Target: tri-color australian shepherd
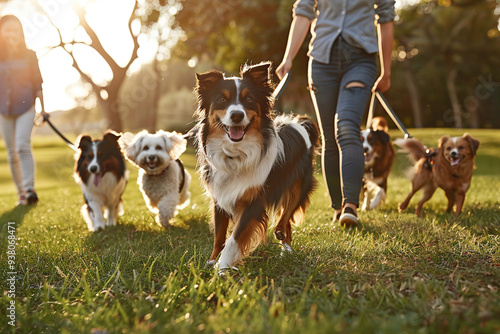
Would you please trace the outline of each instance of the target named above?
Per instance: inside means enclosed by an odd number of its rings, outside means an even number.
[[[382,204],[385,200],[387,193],[387,180],[395,158],[395,154],[390,135],[388,132],[388,125],[386,120],[382,117],[375,117],[372,121],[371,127],[361,131],[361,136],[364,152],[365,161],[364,176],[364,186],[361,192],[362,211],[373,210]]]
[[[94,140],[89,135],[84,135],[80,136],[77,142],[78,151],[75,156],[76,163],[74,175],[76,181],[81,187],[84,197],[85,203],[81,210],[82,215],[90,231],[95,231],[106,228],[104,226],[112,226],[116,225],[118,216],[123,213],[121,197],[125,189],[128,178],[128,173],[125,166],[125,162],[118,144],[118,140],[120,135],[111,131],[109,131],[104,134],[103,138]]]
[[[269,220],[273,220],[277,224],[273,233],[287,251],[291,251],[292,224],[301,222],[317,182],[314,176],[314,157],[319,144],[319,133],[316,124],[307,117],[290,115],[274,117],[271,109],[273,104],[269,62],[251,66],[245,66],[238,77],[225,77],[223,73],[216,70],[197,75],[197,85],[195,89],[198,98],[197,153],[201,177],[213,201],[214,242],[213,251],[207,264],[212,266],[220,254],[217,264],[219,270],[232,267],[250,253],[265,239]],[[230,221],[234,224],[232,234],[226,239]]]

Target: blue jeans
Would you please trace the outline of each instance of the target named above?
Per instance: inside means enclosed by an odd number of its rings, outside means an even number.
[[[321,131],[323,143],[322,148],[322,164],[323,174],[329,193],[332,207],[337,210],[342,208],[345,203],[352,203],[358,206],[364,171],[364,153],[360,136],[360,129],[363,115],[371,95],[371,89],[377,77],[377,67],[375,54],[368,54],[363,50],[350,45],[339,36],[333,45],[329,64],[320,63],[311,58],[309,64],[309,85],[312,99]],[[351,83],[360,83],[362,87],[345,87]]]

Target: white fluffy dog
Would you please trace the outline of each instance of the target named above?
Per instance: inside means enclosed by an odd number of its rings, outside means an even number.
[[[191,181],[191,176],[178,158],[186,149],[187,141],[179,134],[175,132],[159,131],[152,135],[144,130],[135,135],[128,132],[123,134],[118,141],[124,155],[130,162],[139,167],[138,184],[149,210],[157,215],[156,221],[166,229],[169,225],[169,221],[178,213],[176,212],[189,204],[191,194],[188,189]]]

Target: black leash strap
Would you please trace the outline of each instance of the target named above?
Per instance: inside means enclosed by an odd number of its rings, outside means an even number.
[[[273,99],[275,100],[279,99],[279,98],[282,94],[290,79],[291,75],[291,71],[287,72],[280,82],[273,92],[272,95]]]
[[[49,124],[49,125],[52,129],[69,147],[75,151],[78,151],[78,148],[68,139],[56,128],[50,120],[48,116],[45,116],[41,115],[42,118],[43,116],[42,126],[44,121],[45,122]]]
[[[377,99],[390,117],[404,135],[405,138],[412,138],[412,137],[394,111],[390,106],[384,96],[379,91],[375,91],[372,95],[369,112],[367,120],[366,128],[370,129],[375,107],[375,96]]]
[[[181,160],[179,159],[174,160],[178,163],[181,170],[181,180],[179,188],[179,193],[181,192],[184,186],[185,182],[185,175],[184,166]]]
[[[75,151],[77,151],[78,150],[76,146],[59,131],[52,123],[49,119],[44,120],[46,121],[56,134],[60,136],[61,139],[63,139],[69,147]]]

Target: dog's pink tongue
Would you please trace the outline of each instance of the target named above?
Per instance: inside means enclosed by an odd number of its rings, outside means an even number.
[[[240,126],[232,126],[230,127],[229,128],[229,135],[231,140],[240,140],[243,138],[244,132],[244,127]]]
[[[451,159],[451,166],[455,166],[459,164],[460,163],[460,159],[456,158],[458,159]]]
[[[94,174],[94,185],[97,187],[101,184],[102,178],[101,174]]]

